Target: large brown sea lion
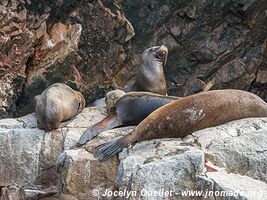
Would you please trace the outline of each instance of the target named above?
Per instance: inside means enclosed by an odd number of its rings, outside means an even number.
[[[39,95],[35,96],[35,111],[37,119],[38,128],[48,131],[59,128],[60,123],[76,115],[82,111],[85,106],[85,100],[83,96],[80,92],[74,90],[68,86],[64,84],[60,83],[55,83],[49,87]]]
[[[230,89],[228,90],[218,90],[203,92],[177,100],[161,107],[152,113],[145,119],[130,133],[114,141],[104,143],[96,147],[95,155],[99,160],[103,161],[120,152],[124,148],[131,144],[142,141],[158,138],[176,138],[183,137],[197,130],[222,124],[231,121],[244,118],[253,117],[267,117],[267,104],[259,97],[251,93],[243,91]]]
[[[101,121],[95,124],[88,128],[82,136],[81,136],[77,145],[79,146],[85,143],[89,140],[96,136],[100,133],[106,130],[121,126],[133,125],[137,125],[151,113],[155,110],[164,105],[179,99],[179,97],[175,97],[162,95],[146,92],[129,92],[122,96],[115,102],[115,106],[108,116]]]

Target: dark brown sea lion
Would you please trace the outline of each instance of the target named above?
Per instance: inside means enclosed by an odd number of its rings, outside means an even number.
[[[163,68],[166,65],[168,53],[168,48],[164,45],[160,46],[157,46],[151,47],[142,52],[141,58],[141,62],[139,70],[135,76],[135,80],[134,83],[123,89],[124,92],[139,91],[149,92],[164,95],[168,94],[167,93],[167,87],[165,78]],[[105,98],[101,98],[96,100],[96,101],[92,103],[92,106],[99,107],[105,107],[105,101],[104,103]]]
[[[103,161],[120,152],[124,148],[131,144],[142,141],[158,138],[176,138],[183,137],[193,132],[204,128],[216,126],[227,122],[239,119],[251,117],[267,117],[267,104],[259,97],[251,93],[243,91],[230,89],[228,90],[217,90],[204,92],[180,99],[161,107],[152,113],[145,119],[130,133],[116,140],[101,144],[96,149],[95,155],[99,160]]]
[[[68,86],[64,84],[60,83],[55,83],[49,87],[39,95],[35,96],[35,111],[37,119],[38,128],[48,131],[59,128],[61,122],[71,118],[81,112],[85,106],[85,100],[83,96],[80,92],[74,90]]]
[[[145,91],[163,95],[166,95],[167,91],[167,87],[163,69],[166,63],[168,54],[168,50],[166,46],[162,45],[163,46],[156,46],[146,49],[142,54],[141,58],[141,62],[139,70],[135,77],[135,82],[131,85],[123,90],[126,92],[133,91]]]
[[[106,118],[88,128],[82,136],[81,136],[77,145],[79,146],[85,143],[89,140],[96,136],[100,133],[106,130],[121,126],[133,125],[137,125],[151,113],[155,110],[164,105],[180,98],[176,97],[161,95],[147,92],[129,92],[124,95],[115,102],[115,107]]]

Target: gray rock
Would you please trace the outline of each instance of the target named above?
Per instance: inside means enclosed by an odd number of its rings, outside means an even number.
[[[1,198],[9,197],[13,200],[17,200],[22,195],[29,198],[62,199],[108,199],[102,195],[107,192],[132,190],[137,193],[131,193],[133,199],[192,199],[188,196],[184,197],[184,192],[191,191],[203,192],[207,191],[232,191],[252,188],[257,190],[266,189],[266,146],[267,118],[253,118],[234,121],[220,126],[200,130],[184,138],[169,139],[169,138],[145,141],[132,145],[125,149],[118,155],[105,162],[99,162],[94,157],[94,148],[101,143],[124,135],[130,132],[134,127],[123,127],[103,132],[99,136],[88,142],[81,148],[73,148],[85,129],[104,118],[106,114],[105,108],[97,108],[93,107],[85,109],[65,126],[53,131],[46,133],[36,127],[36,119],[34,114],[15,119],[8,119],[0,120],[0,176]],[[221,198],[222,199],[250,199],[245,194],[237,197]],[[52,194],[58,191],[63,192],[61,196]],[[215,199],[215,196],[211,196],[207,199]],[[59,174],[56,173],[56,164]],[[96,189],[99,194],[95,195]]]
[[[208,159],[218,166],[225,167],[228,171],[245,175],[249,176],[253,178],[260,179],[267,182],[266,164],[267,162],[267,118],[249,118],[228,123],[217,127],[201,130],[193,133],[193,137],[202,148],[205,152],[207,160]]]
[[[63,177],[62,182],[65,188],[72,187],[70,183],[67,184],[66,181],[72,183],[80,177],[84,177],[79,170],[86,166],[91,168],[90,174],[98,174],[96,173],[107,174],[106,169],[113,170],[118,168],[118,173],[112,182],[109,178],[106,182],[105,186],[99,183],[99,177],[91,177],[90,186],[94,186],[83,191],[79,194],[71,189],[65,190],[66,193],[76,196],[83,195],[91,195],[95,188],[98,190],[100,199],[102,199],[105,192],[109,191],[111,195],[115,188],[119,191],[124,191],[130,188],[137,193],[131,193],[133,199],[164,199],[167,195],[169,199],[192,199],[188,196],[184,197],[182,192],[193,191],[205,192],[206,190],[215,192],[221,187],[220,192],[224,189],[219,183],[220,177],[223,183],[226,171],[233,172],[238,171],[242,175],[244,171],[253,178],[245,176],[245,180],[265,185],[265,183],[256,179],[266,176],[264,172],[266,155],[262,155],[266,136],[267,122],[267,118],[251,118],[231,122],[220,126],[204,129],[196,132],[182,139],[158,139],[149,141],[145,141],[132,145],[121,152],[118,157],[121,164],[119,164],[116,156],[106,162],[100,163],[89,153],[85,158],[80,150],[70,151],[66,151],[66,156],[65,160],[70,159],[72,164],[63,164],[63,171],[67,172],[68,176]],[[93,153],[94,147],[103,142],[126,134],[131,131],[132,127],[126,127],[103,132],[96,138],[85,145],[86,150]],[[237,152],[242,152],[242,154],[255,161],[249,170],[243,167],[242,155]],[[220,199],[246,199],[247,196],[238,195],[236,198],[232,196]],[[222,155],[223,159],[220,164],[216,159],[217,154]],[[216,182],[210,178],[216,172],[218,177]],[[84,188],[86,181],[77,181],[83,185],[78,188]],[[207,198],[214,200],[215,196],[213,195]],[[159,194],[153,194],[153,192],[158,190]],[[254,143],[250,142],[252,139],[259,144]],[[233,152],[235,156],[235,162],[233,162]],[[228,163],[223,161],[229,159]],[[239,188],[243,188],[241,183]],[[244,191],[248,188],[244,186]],[[97,166],[95,169],[91,166]],[[210,148],[214,146],[218,148]],[[241,145],[243,142],[245,146]]]
[[[212,187],[209,187],[209,191],[208,189],[204,194],[205,195],[209,198],[214,197],[217,199],[228,200],[236,199],[237,200],[261,200],[266,199],[267,195],[267,184],[261,181],[253,179],[247,176],[242,176],[238,174],[236,174],[230,173],[230,174],[223,172],[208,172],[207,174],[206,172],[206,177],[199,177],[199,181],[203,181],[205,186],[205,184],[211,185],[210,184],[212,181]]]
[[[133,176],[132,180],[131,189],[137,193],[136,199],[165,199],[163,198],[174,199],[181,198],[180,193],[183,190],[192,190],[196,189],[196,184],[195,180],[197,175],[204,173],[204,153],[195,147],[185,146],[181,146],[181,141],[178,139],[173,140],[160,140],[148,141],[137,144],[132,148],[126,150],[120,154],[121,161],[121,165],[123,165],[123,170],[119,171],[119,173],[123,174],[122,179],[123,183],[121,189],[126,188],[130,181],[131,176]],[[158,196],[151,192],[163,191],[171,191],[172,194],[163,193]]]
[[[35,114],[30,114],[21,118],[0,120],[0,187],[2,191],[1,194],[8,196],[20,195],[21,191],[24,195],[24,196],[30,199],[49,196],[55,193],[55,190],[50,191],[51,186],[56,187],[59,181],[59,176],[56,172],[56,168],[55,167],[57,159],[64,149],[68,149],[74,146],[85,129],[96,122],[104,118],[106,109],[86,108],[69,123],[66,126],[50,132],[46,132],[37,128],[37,124]],[[15,192],[12,188],[15,183],[19,192]],[[12,200],[20,199],[16,197],[9,198]],[[5,198],[0,195],[0,199]]]

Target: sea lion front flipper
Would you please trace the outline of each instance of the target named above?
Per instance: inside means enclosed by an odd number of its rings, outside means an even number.
[[[77,146],[80,146],[84,144],[99,134],[104,131],[109,130],[118,126],[119,126],[123,125],[120,120],[115,110],[109,114],[109,115],[99,122],[98,122],[87,129],[80,138],[78,144],[77,142]]]

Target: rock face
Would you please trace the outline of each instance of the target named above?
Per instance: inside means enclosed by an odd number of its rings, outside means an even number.
[[[267,30],[266,17],[266,8],[264,0],[253,1],[235,0],[213,1],[209,0],[197,1],[176,1],[116,0],[111,1],[103,0],[86,0],[81,2],[72,0],[41,1],[35,0],[1,0],[0,6],[0,118],[20,116],[33,112],[32,100],[35,95],[39,94],[47,87],[56,82],[66,83],[73,88],[81,91],[89,104],[98,98],[104,96],[105,92],[113,88],[122,88],[131,81],[138,69],[141,51],[151,46],[165,44],[169,49],[169,58],[165,69],[165,73],[170,95],[183,96],[210,89],[235,88],[252,91],[267,101],[267,78],[266,61],[267,45],[266,34]]]
[[[0,120],[0,178],[1,198],[6,200],[2,194],[9,196],[14,192],[15,194],[26,198],[33,199],[42,196],[50,196],[58,192],[57,185],[59,177],[55,169],[56,160],[64,149],[68,149],[75,144],[87,126],[92,125],[92,119],[99,121],[104,117],[105,110],[91,108],[91,109],[86,108],[80,115],[65,127],[48,133],[38,129],[35,114],[31,114],[17,119],[6,119]],[[13,199],[20,199],[18,198],[10,198]]]
[[[92,107],[85,109],[72,121],[64,127],[47,133],[37,128],[35,115],[31,114],[20,118],[0,120],[0,199],[18,200],[31,199],[63,200],[110,199],[109,195],[118,191],[135,199],[149,199],[153,200],[174,199],[193,199],[200,195],[203,199],[206,194],[207,199],[247,199],[251,200],[262,199],[266,196],[267,186],[266,162],[267,154],[267,118],[252,118],[234,121],[220,126],[200,130],[182,139],[160,139],[141,142],[124,149],[120,154],[105,162],[100,162],[95,159],[93,153],[95,147],[103,142],[126,134],[131,131],[134,127],[119,128],[104,132],[81,148],[73,148],[83,132],[87,127],[104,118],[106,112],[104,108],[96,108]],[[197,194],[192,194],[187,191],[198,191],[203,193]],[[219,196],[219,194],[227,195],[229,196]],[[108,197],[104,196],[108,191]]]

